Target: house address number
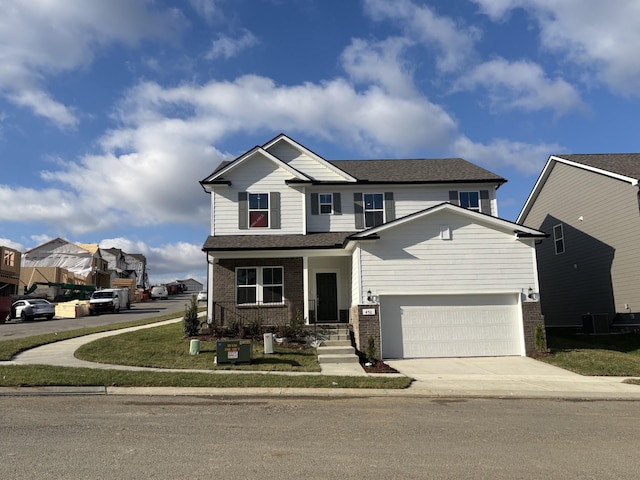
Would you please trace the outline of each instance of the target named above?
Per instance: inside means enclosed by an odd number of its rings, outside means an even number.
[[[366,308],[362,309],[362,315],[367,316],[371,316],[376,314],[376,309],[374,308]]]

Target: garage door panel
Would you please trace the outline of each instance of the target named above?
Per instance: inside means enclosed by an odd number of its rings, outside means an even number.
[[[522,347],[520,321],[517,302],[514,295],[492,295],[480,298],[476,296],[424,297],[406,297],[396,296],[382,299],[382,345],[384,358],[453,357],[480,356],[521,355]]]

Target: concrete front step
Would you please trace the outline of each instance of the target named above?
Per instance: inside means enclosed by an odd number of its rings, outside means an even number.
[[[323,340],[322,345],[322,346],[327,347],[333,347],[344,346],[349,347],[352,345],[351,340]]]
[[[330,345],[328,346],[324,345],[317,348],[318,355],[333,354],[351,355],[355,354],[355,349],[350,345],[336,345],[338,346]]]
[[[318,362],[322,364],[325,363],[358,363],[359,361],[357,355],[353,354],[348,355],[342,354],[318,354]]]

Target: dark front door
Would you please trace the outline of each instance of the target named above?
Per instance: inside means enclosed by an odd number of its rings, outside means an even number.
[[[336,273],[316,273],[316,284],[318,301],[317,310],[317,322],[338,322],[337,282],[337,277]]]

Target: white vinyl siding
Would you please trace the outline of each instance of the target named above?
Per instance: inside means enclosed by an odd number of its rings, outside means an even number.
[[[345,181],[344,177],[336,173],[322,164],[315,159],[300,151],[286,142],[282,141],[270,147],[267,151],[293,168],[314,179],[322,181]]]
[[[354,193],[377,193],[392,192],[396,219],[449,201],[449,192],[453,189],[454,185],[438,186],[413,185],[401,186],[391,186],[364,188],[360,185],[343,187],[338,190],[335,186],[327,187],[309,187],[308,192],[326,193],[328,188],[341,193],[341,215],[312,215],[310,193],[308,193],[307,206],[307,230],[311,232],[332,231],[355,231]],[[471,185],[465,186],[465,190],[489,190],[492,213],[496,211],[493,189],[483,185]]]
[[[532,260],[533,240],[516,240],[513,234],[466,221],[458,215],[444,213],[428,217],[420,221],[409,222],[381,234],[381,238],[374,242],[361,242],[361,264],[364,289],[373,289],[377,294],[410,293],[494,292],[512,291],[535,284],[535,267]],[[450,227],[451,240],[442,242],[440,228],[444,223]]]
[[[233,184],[229,187],[216,187],[212,195],[212,205],[215,210],[212,232],[216,235],[267,235],[298,234],[304,232],[302,212],[303,193],[286,185],[285,181],[291,179],[291,174],[267,159],[254,158],[250,162],[230,171],[227,179]],[[238,192],[259,193],[280,192],[280,229],[265,228],[244,230],[239,228],[238,221]]]

